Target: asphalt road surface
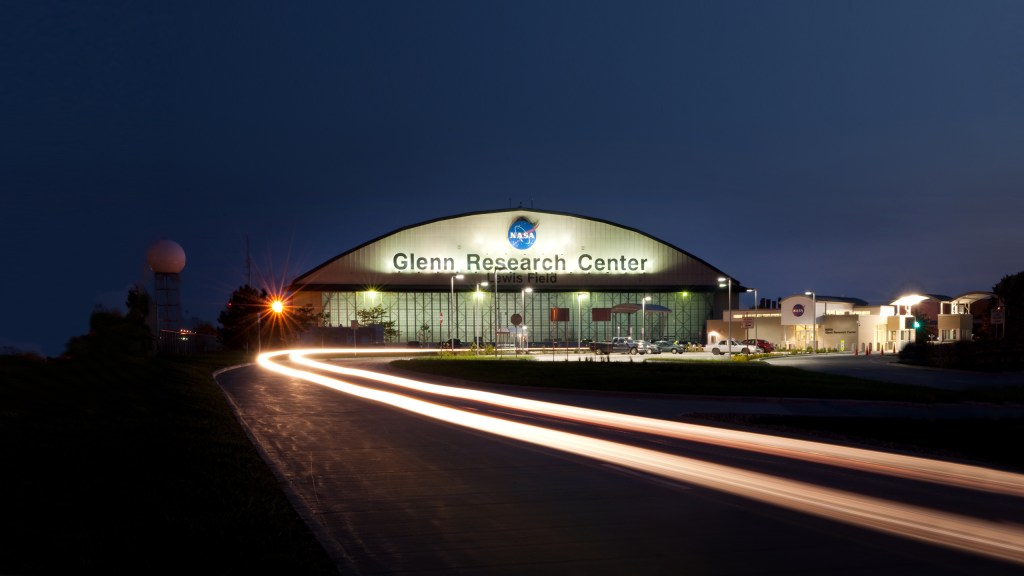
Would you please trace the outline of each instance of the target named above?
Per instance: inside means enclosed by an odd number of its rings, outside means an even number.
[[[833,465],[845,456],[828,456],[817,462],[795,457],[772,443],[764,450],[634,430],[479,400],[441,397],[430,391],[411,391],[374,380],[316,370],[320,383],[296,375],[282,375],[254,365],[223,372],[217,378],[240,418],[302,514],[344,573],[394,574],[1021,574],[1024,559],[999,559],[1001,555],[928,543],[943,536],[915,537],[871,526],[913,517],[921,510],[937,512],[914,531],[966,516],[976,523],[948,530],[1007,540],[1009,548],[1024,547],[1024,484],[1013,476],[998,490],[943,485],[929,478],[907,479],[876,473],[888,464],[870,464],[867,469]],[[415,402],[428,400],[445,405],[441,409],[489,421],[491,416],[516,427],[504,434],[441,420],[431,411],[416,413]],[[839,507],[832,517],[826,510],[850,496],[850,511],[861,506],[859,498],[881,501],[878,514],[864,523],[832,520],[853,513]],[[385,392],[401,392],[400,407],[389,404]],[[649,469],[637,464],[636,449],[652,460]],[[563,395],[559,404],[587,404]],[[646,404],[630,404],[631,410],[643,412]],[[606,446],[616,455],[603,456]]]

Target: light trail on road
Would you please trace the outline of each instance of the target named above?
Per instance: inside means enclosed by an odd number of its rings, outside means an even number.
[[[318,373],[288,367],[273,361],[286,354],[292,362],[314,369],[382,382],[433,394],[459,398],[580,421],[742,449],[908,477],[1020,496],[1024,491],[1024,476],[982,468],[806,441],[692,425],[518,398],[499,394],[445,386],[312,360],[306,356],[351,353],[353,349],[335,350],[318,349],[281,351],[260,355],[259,365],[279,373],[312,382],[349,394],[461,426],[586,457],[774,505],[922,541],[1024,564],[1024,529],[1020,525],[999,523],[857,494],[648,449],[474,413],[383,390],[369,388]]]
[[[592,424],[733,448],[882,474],[1015,496],[1024,497],[1024,475],[975,466],[837,445],[665,420],[528,399],[490,392],[440,385],[407,378],[313,360],[307,357],[325,351],[293,351],[289,358],[294,362],[317,369],[376,381],[432,394],[474,401]]]

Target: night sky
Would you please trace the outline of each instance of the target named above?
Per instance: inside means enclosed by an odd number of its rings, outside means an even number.
[[[4,310],[0,317],[0,345],[58,355],[70,337],[84,333],[96,305],[120,308],[132,283],[152,284],[144,255],[162,237],[181,243],[189,260],[181,276],[184,316],[214,322],[232,290],[247,282],[247,244],[251,253],[253,284],[280,284],[342,252],[400,227],[449,215],[519,206],[577,214],[636,228],[695,255],[770,298],[805,292],[858,297],[879,305],[910,290],[949,295],[990,288],[1004,276],[1024,271],[1024,1],[972,1],[506,1],[88,1],[0,0],[0,264]]]

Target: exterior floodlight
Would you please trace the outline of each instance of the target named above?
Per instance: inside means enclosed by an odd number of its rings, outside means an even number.
[[[462,274],[456,274],[450,278],[450,293],[448,307],[449,322],[448,325],[448,343],[452,350],[454,350],[454,342],[451,335],[453,320],[456,320],[458,311],[457,308],[458,303],[454,298],[454,282],[456,279],[461,280],[466,277]],[[454,316],[452,313],[452,305],[453,301],[455,302],[456,310]],[[456,336],[458,332],[456,327]]]
[[[642,313],[641,340],[645,340],[646,315],[645,308],[647,302],[651,300],[651,296],[645,296],[642,300]]]
[[[748,288],[746,292],[753,292],[754,296],[754,319],[753,319],[755,331],[755,340],[759,339],[758,338],[757,326],[758,314],[757,312],[759,303],[757,289],[755,288]]]
[[[477,322],[477,317],[479,314],[480,300],[482,293],[480,290],[481,285],[486,288],[489,285],[487,281],[476,283],[476,287],[474,295],[476,306],[474,310],[473,325],[473,347],[477,356],[480,354],[480,338],[478,337]]]
[[[271,310],[275,313],[280,314],[283,310],[284,306],[282,300],[274,300],[271,304]]]
[[[717,282],[720,282],[719,287],[727,287],[728,289],[727,297],[728,313],[728,335],[730,356],[732,353],[733,344],[732,331],[732,326],[733,320],[731,306],[731,285],[732,281],[731,277],[719,277]]]
[[[577,299],[578,311],[577,318],[578,322],[577,337],[577,349],[581,348],[582,334],[582,300],[588,295],[584,292],[578,292],[577,295]]]

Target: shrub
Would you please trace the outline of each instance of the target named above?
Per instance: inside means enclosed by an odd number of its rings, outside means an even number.
[[[976,342],[960,341],[949,344],[924,344],[912,343],[907,345],[899,354],[900,361],[909,364],[945,368],[981,371],[1012,371],[1024,369],[1024,347],[1000,340],[1001,341],[980,341]]]

